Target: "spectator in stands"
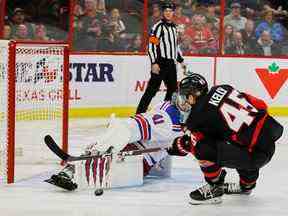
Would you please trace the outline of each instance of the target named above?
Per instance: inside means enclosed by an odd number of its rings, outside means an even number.
[[[264,11],[272,11],[274,15],[281,16],[287,16],[288,14],[288,10],[287,12],[288,7],[286,7],[286,10],[282,8],[284,7],[281,6],[283,3],[281,1],[275,2],[271,2],[271,0],[269,5],[268,3],[263,6]],[[277,9],[272,8],[272,6],[277,7]],[[275,6],[278,5],[279,5],[279,6]],[[279,4],[280,3],[280,5]]]
[[[213,35],[211,31],[206,25],[206,20],[205,16],[199,14],[192,16],[192,26],[185,31],[185,35],[189,36],[192,42],[192,52],[194,53],[205,54],[209,53],[209,49],[210,49],[214,41],[214,39]]]
[[[111,10],[111,15],[110,13],[109,21],[108,25],[113,29],[113,33],[117,35],[119,35],[124,32],[126,28],[124,23],[121,19],[119,10],[116,8],[115,8]]]
[[[257,39],[258,39],[263,31],[268,31],[271,33],[272,39],[275,42],[279,43],[283,41],[284,37],[284,31],[282,25],[279,23],[274,21],[273,16],[273,11],[269,10],[265,10],[263,14],[264,16],[264,20],[261,22],[260,22],[255,31]]]
[[[84,13],[78,20],[75,27],[75,48],[79,49],[80,50],[98,50],[98,45],[99,41],[97,39],[99,38],[102,31],[102,26],[98,24],[101,23],[103,18],[105,18],[103,14],[98,12],[97,9],[96,4],[96,0],[85,0],[84,3]]]
[[[8,40],[9,38],[10,40],[12,35],[11,32],[11,27],[8,25],[4,25],[3,32],[3,39]]]
[[[234,29],[232,25],[227,24],[226,26],[225,24],[224,31],[224,47],[231,47],[233,42]]]
[[[155,24],[159,21],[160,21],[162,17],[160,8],[158,4],[153,4],[152,7],[152,14],[149,20],[149,28]]]
[[[20,29],[20,32],[24,33],[24,29],[23,25],[27,26],[26,27],[25,31],[27,31],[27,36],[25,32],[25,37],[28,38],[33,38],[34,34],[33,32],[33,28],[31,23],[26,22],[25,13],[23,9],[21,8],[15,8],[13,12],[12,18],[11,19],[12,21],[10,27],[11,25],[12,35],[14,35],[17,39]],[[21,25],[21,26],[19,29],[18,27]],[[24,36],[23,34],[22,36]]]
[[[183,15],[182,11],[183,9],[181,5],[178,5],[176,8],[174,18],[174,23],[178,25],[177,28],[177,30],[183,33],[185,31],[186,27],[190,25],[191,24],[191,20],[187,16]]]
[[[243,39],[243,42],[249,46],[250,47],[256,46],[255,45],[257,40],[255,34],[255,25],[253,20],[248,19],[245,25],[245,29],[243,29],[240,31],[242,35]]]
[[[128,45],[127,51],[132,52],[140,52],[142,47],[142,38],[140,34],[137,34],[133,37],[132,42],[129,46]]]
[[[214,27],[218,26],[220,23],[220,19],[219,19],[217,14],[216,13],[216,6],[217,6],[215,1],[209,1],[207,4],[207,10],[205,14],[207,21],[207,22],[211,29]]]
[[[235,31],[233,35],[233,42],[231,46],[225,48],[225,54],[240,55],[250,54],[249,53],[250,51],[248,45],[244,43],[241,32],[239,31]]]
[[[232,3],[231,6],[232,10],[230,14],[226,16],[225,16],[224,20],[224,24],[226,25],[228,24],[232,25],[235,31],[240,31],[240,30],[245,28],[245,24],[247,20],[245,17],[241,16],[241,5],[238,3]]]
[[[104,15],[106,14],[106,9],[105,0],[96,0],[96,8],[97,12],[98,12]]]
[[[84,3],[84,16],[87,17],[100,19],[102,18],[104,14],[97,9],[97,5],[96,0],[85,0]]]
[[[99,42],[98,49],[101,51],[123,51],[124,49],[119,42],[118,38],[113,34],[113,30],[108,30],[107,32],[103,32],[103,36]]]
[[[80,0],[75,0],[73,13],[76,18],[82,16],[84,13],[83,9],[79,1]]]
[[[183,14],[185,14],[187,16],[191,17],[193,13],[196,9],[197,4],[197,0],[181,0],[181,4],[183,7]]]
[[[220,37],[219,26],[213,26],[211,30],[214,38],[214,40],[215,41],[211,42],[210,54],[217,54],[220,49]]]
[[[13,39],[23,40],[32,39],[29,36],[28,29],[26,25],[22,24],[18,25],[17,25],[15,34],[13,35]]]
[[[35,34],[34,38],[35,40],[46,41],[53,41],[54,39],[48,37],[47,35],[47,31],[46,27],[42,24],[38,24],[40,25],[36,25],[35,30]]]
[[[237,1],[242,7],[242,15],[247,18],[249,19],[253,19],[254,20],[258,18],[259,14],[263,7],[269,0],[237,0]],[[231,5],[236,0],[226,0],[226,5]]]
[[[84,11],[80,3],[80,0],[75,0],[73,12],[74,18],[73,22],[74,26],[74,39],[76,39],[80,38],[81,33],[80,32],[83,28],[83,24],[80,20],[83,15],[84,15]],[[76,43],[74,48],[79,48],[76,46],[80,45]]]
[[[281,55],[281,50],[279,46],[272,40],[272,37],[269,31],[265,30],[261,33],[259,40],[258,38],[258,40],[254,49],[254,51],[256,55],[267,56],[277,56]]]

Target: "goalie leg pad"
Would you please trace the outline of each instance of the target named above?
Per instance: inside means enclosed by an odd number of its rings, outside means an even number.
[[[126,160],[120,162],[115,159],[117,158],[107,158],[109,157],[101,158],[96,158],[89,161],[80,161],[75,163],[76,167],[75,180],[77,182],[80,189],[94,188],[110,188],[143,185],[143,158],[142,154],[137,156],[130,156],[124,159]]]

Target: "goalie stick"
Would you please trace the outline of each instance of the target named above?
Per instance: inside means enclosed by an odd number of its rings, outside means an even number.
[[[49,135],[47,135],[44,137],[44,141],[45,143],[52,152],[56,154],[59,158],[66,162],[85,160],[91,159],[94,158],[100,158],[105,156],[112,155],[112,151],[113,147],[111,145],[103,154],[95,155],[86,155],[74,156],[70,155],[62,150],[57,144],[53,138]],[[151,148],[140,150],[125,151],[121,151],[116,155],[119,155],[121,157],[129,156],[140,155],[145,153],[158,152],[156,151],[166,150],[166,148],[162,148],[158,147],[159,148]]]

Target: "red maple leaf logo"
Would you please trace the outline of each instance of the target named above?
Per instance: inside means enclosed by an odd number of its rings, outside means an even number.
[[[255,69],[258,75],[264,86],[268,92],[272,99],[274,99],[277,94],[288,78],[288,69],[280,69],[276,71],[270,70],[269,70],[271,66],[270,65],[269,69],[259,68]],[[272,64],[273,68],[275,65],[273,66]]]

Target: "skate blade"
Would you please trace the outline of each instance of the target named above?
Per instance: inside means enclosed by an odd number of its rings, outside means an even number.
[[[251,195],[251,192],[248,193],[242,192],[237,193],[239,192],[235,193],[232,193],[230,192],[228,193],[224,193],[225,195],[232,196],[247,196]]]
[[[56,182],[54,180],[50,178],[51,179],[47,179],[43,181],[47,183],[48,183],[54,186],[58,187],[60,186],[56,185]]]
[[[217,197],[212,199],[202,201],[198,200],[191,200],[190,199],[189,204],[194,205],[211,205],[218,204],[222,203],[222,199],[221,197]]]

